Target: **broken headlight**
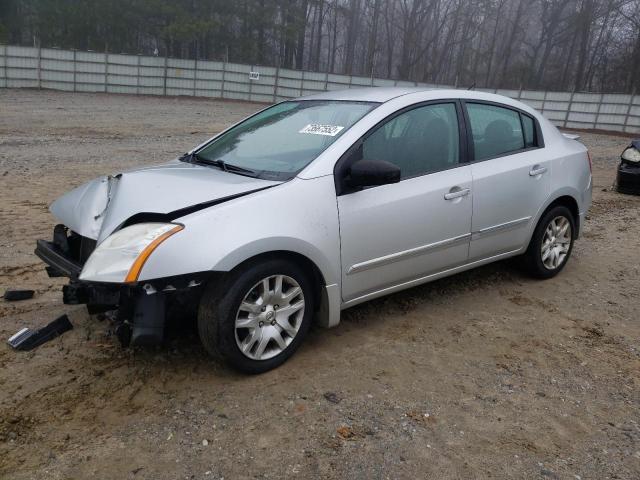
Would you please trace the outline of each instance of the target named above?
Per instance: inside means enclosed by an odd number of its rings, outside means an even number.
[[[630,147],[629,147],[623,152],[622,156],[622,160],[632,163],[636,163],[640,162],[640,152],[639,150],[632,146]]]
[[[80,280],[103,282],[131,283],[137,280],[144,264],[153,251],[167,238],[183,229],[182,225],[170,223],[142,223],[126,227],[114,233],[98,245],[86,262],[80,275]]]

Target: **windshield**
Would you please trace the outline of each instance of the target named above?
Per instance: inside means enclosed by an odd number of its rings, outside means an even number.
[[[261,178],[285,180],[291,178],[306,166],[366,114],[379,104],[374,103],[335,101],[309,101],[293,101],[280,103],[257,114],[231,129],[197,152],[197,159],[203,162],[221,162],[231,167],[240,167],[251,171]]]

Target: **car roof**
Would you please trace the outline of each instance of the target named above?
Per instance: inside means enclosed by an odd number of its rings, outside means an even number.
[[[313,95],[300,97],[295,100],[324,100],[347,101],[376,102],[383,103],[398,97],[412,93],[424,92],[434,90],[433,88],[407,87],[367,87],[363,88],[355,88],[340,90],[328,91]]]
[[[429,100],[448,99],[460,99],[486,101],[500,103],[526,109],[525,104],[513,98],[480,90],[474,90],[447,88],[411,87],[365,87],[363,88],[356,88],[328,91],[320,93],[296,98],[297,101],[308,100],[322,100],[368,102],[385,103],[400,97],[419,93],[428,94]]]
[[[544,118],[539,112],[518,100],[506,96],[478,90],[443,88],[413,87],[367,87],[363,88],[355,88],[343,90],[329,91],[313,95],[300,97],[296,100],[302,101],[309,100],[322,100],[372,102],[383,104],[402,97],[406,97],[407,105],[411,104],[417,99],[424,101],[430,101],[444,99],[459,99],[471,101],[475,100],[494,103],[517,108],[535,116],[540,122]]]

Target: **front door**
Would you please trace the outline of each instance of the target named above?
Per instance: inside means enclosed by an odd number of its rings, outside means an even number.
[[[471,166],[461,163],[458,115],[459,111],[456,102],[419,106],[396,115],[368,134],[356,152],[357,159],[384,160],[395,164],[402,170],[400,183],[367,188],[338,195],[340,225],[342,272],[342,295],[345,302],[466,263],[470,239],[472,206]]]

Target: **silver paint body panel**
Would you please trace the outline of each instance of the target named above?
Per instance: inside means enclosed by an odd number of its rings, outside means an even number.
[[[138,213],[159,213],[164,214],[201,203],[236,195],[281,183],[225,173],[216,168],[175,161],[163,165],[136,170],[112,176],[99,178],[82,185],[56,200],[50,207],[51,213],[72,230],[84,236],[101,241],[116,230],[127,219]]]
[[[446,201],[444,197],[453,187],[472,188],[471,166],[467,165],[432,174],[408,179],[395,184],[372,188],[338,197],[338,206],[340,221],[342,268],[342,294],[345,301],[397,284],[467,262],[471,231],[472,195]]]
[[[176,219],[185,229],[164,241],[146,261],[139,279],[143,280],[204,271],[228,271],[255,255],[282,250],[304,255],[318,267],[324,282],[320,316],[325,327],[339,323],[340,310],[364,301],[523,252],[542,213],[551,202],[564,195],[576,200],[581,224],[591,203],[591,179],[585,146],[562,135],[550,122],[526,105],[505,97],[476,91],[372,88],[318,94],[307,98],[381,102],[290,181],[281,183],[240,176],[207,166],[196,166],[179,162],[94,180],[61,197],[50,207],[54,215],[74,231],[100,241],[119,228],[130,217],[141,212],[167,213],[196,204],[241,195]],[[496,102],[523,110],[539,121],[546,147],[458,167],[336,197],[333,173],[337,161],[362,135],[394,112],[421,102],[455,98]],[[453,187],[469,190],[469,194],[448,200],[444,199]],[[529,175],[539,167],[547,168],[542,174]]]

